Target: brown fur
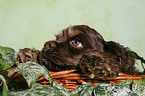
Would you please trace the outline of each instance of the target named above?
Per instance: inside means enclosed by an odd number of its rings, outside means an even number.
[[[57,37],[57,39],[53,41],[49,41],[45,43],[44,47],[41,51],[39,55],[39,63],[44,65],[50,70],[56,71],[70,69],[75,68],[79,68],[80,60],[85,53],[92,51],[104,53],[104,54],[109,53],[108,58],[112,56],[115,57],[116,62],[117,60],[117,63],[110,63],[106,66],[110,66],[112,72],[116,74],[119,72],[121,72],[129,74],[135,74],[137,73],[134,66],[135,61],[129,54],[125,47],[121,45],[118,43],[111,41],[108,42],[104,40],[102,36],[95,30],[86,25],[76,25],[67,28],[63,30],[62,31]],[[84,46],[81,48],[77,48],[71,45],[73,40],[76,40],[80,42]],[[114,70],[113,68],[115,68],[112,66],[116,66],[117,69]],[[103,56],[105,55],[101,55],[99,56]],[[111,60],[113,59],[109,59],[107,60]],[[112,61],[110,62],[115,62],[113,61]]]

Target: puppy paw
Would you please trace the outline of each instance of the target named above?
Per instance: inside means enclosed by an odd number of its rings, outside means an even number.
[[[98,79],[102,79],[102,80],[109,80],[109,79],[113,79],[117,77],[117,74],[118,74],[117,72],[111,70],[111,69],[107,63],[104,63],[104,64],[102,63],[102,64],[97,66],[93,69],[94,70],[94,74],[96,78],[98,78]],[[103,64],[103,65],[102,65]]]
[[[33,49],[25,48],[23,49],[22,49],[18,52],[16,61],[16,65],[18,63],[25,63],[25,62],[33,60],[37,62],[39,60],[37,60],[39,52],[40,51]]]
[[[83,55],[79,63],[80,68],[84,74],[88,76],[90,78],[95,78],[104,80],[115,79],[113,78],[117,77],[118,71],[118,62],[111,56],[110,56],[111,54],[102,53],[94,51],[93,52],[89,52]]]

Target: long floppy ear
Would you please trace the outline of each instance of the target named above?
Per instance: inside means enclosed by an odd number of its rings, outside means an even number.
[[[117,56],[117,57],[124,58],[129,55],[127,49],[122,45],[121,45],[118,43],[111,41],[107,42],[104,42],[104,51],[107,52],[111,53]]]
[[[104,52],[104,42],[105,42],[102,36],[100,35],[102,34],[98,34],[100,33],[95,30],[95,29],[88,27],[90,32],[88,33],[91,35],[92,39],[95,39],[93,41],[95,41],[93,45],[94,48],[92,48],[100,52]],[[90,42],[92,43],[94,42]]]
[[[104,51],[107,52],[111,53],[116,56],[118,60],[120,63],[119,68],[120,66],[120,71],[129,74],[127,73],[132,74],[138,74],[136,70],[135,72],[135,66],[134,68],[135,60],[135,59],[130,56],[130,54],[126,48],[118,43],[111,41],[109,42],[104,42]]]
[[[95,46],[98,51],[103,52],[104,52],[104,42],[105,42],[103,38],[96,30],[92,29],[95,33],[95,35],[93,37],[95,41]]]

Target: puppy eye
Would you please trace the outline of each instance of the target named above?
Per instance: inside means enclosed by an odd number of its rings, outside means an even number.
[[[77,40],[72,40],[71,42],[70,40],[70,44],[72,47],[79,48],[83,48],[83,47],[82,43]]]

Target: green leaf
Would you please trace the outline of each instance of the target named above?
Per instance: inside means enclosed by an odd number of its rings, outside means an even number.
[[[19,72],[19,69],[14,69],[16,70],[10,70],[12,71],[8,72],[8,76],[13,74],[14,73]]]
[[[123,81],[117,84],[128,85],[130,85],[127,87],[130,87],[131,84],[132,86],[133,80],[131,79],[127,79],[129,80]]]
[[[7,96],[8,89],[5,78],[0,74],[0,80],[2,81],[3,85],[3,90],[2,94],[3,96]]]
[[[130,80],[123,82],[119,84],[102,84],[95,87],[93,92],[94,96],[101,96],[99,95],[104,96],[133,96],[131,95],[136,96],[137,96],[130,88],[130,84],[132,83],[131,80]]]
[[[106,82],[103,82],[99,83],[95,85],[92,87],[84,88],[81,93],[80,95],[83,96],[92,96],[93,90],[99,85],[104,84],[108,84]]]
[[[4,47],[0,46],[0,66],[1,66],[5,69],[7,69],[11,67],[13,65],[14,65],[15,60],[16,58],[16,54],[14,49],[8,47]]]
[[[19,63],[17,64],[19,69],[17,71],[21,73],[25,79],[29,87],[31,87],[33,83],[34,85],[35,82],[38,78],[39,77],[42,75],[46,76],[44,77],[48,79],[46,80],[49,80],[51,83],[53,81],[49,73],[48,74],[48,70],[42,65],[41,65],[34,61],[28,61],[30,62],[23,63]],[[10,72],[11,74],[13,73],[11,72]]]
[[[123,81],[117,84],[122,85],[128,86],[129,89],[132,85],[133,84],[133,80],[132,79],[128,79],[128,80]]]
[[[89,83],[81,85],[69,93],[70,95],[71,96],[83,96],[80,94],[83,94],[85,90],[86,92],[87,88],[88,90],[90,85],[91,87],[92,83],[90,81]],[[89,95],[88,94],[88,96],[89,96]],[[84,90],[84,91],[83,91],[83,90]]]
[[[132,90],[138,95],[141,96],[145,96],[145,78],[143,78],[139,80],[134,82],[132,86]]]
[[[8,68],[7,61],[6,63],[6,58],[5,60],[0,52],[0,66],[4,69]]]
[[[8,72],[1,67],[3,66],[0,66],[0,73],[7,81],[8,77]]]
[[[16,51],[13,49],[8,47],[4,47],[0,46],[0,53],[3,55],[13,53]]]
[[[58,89],[58,88],[50,86],[47,86],[41,85],[37,83],[36,83],[34,84],[33,84],[31,88],[26,90],[20,91],[14,91],[8,92],[8,95],[11,96],[68,96],[64,94]]]
[[[59,89],[59,92],[63,92],[62,93],[66,95],[64,96],[68,96],[68,94],[69,94],[67,89],[64,87],[63,87],[55,81],[53,79],[53,82],[51,84],[52,87],[55,87]]]
[[[141,61],[141,65],[145,72],[145,68],[144,69],[145,59],[137,54],[136,52],[133,51],[129,47],[126,47],[126,48],[131,57],[134,58],[134,59],[139,60]],[[143,63],[144,63],[144,64]]]
[[[47,69],[42,65],[41,65],[34,61],[28,61],[30,62],[23,63],[19,63],[17,64],[19,69],[17,70],[10,71],[8,75],[13,74],[15,72],[20,72],[23,76],[25,79],[27,83],[30,88],[35,84],[35,82],[39,76],[40,77],[42,74],[45,78],[45,79],[50,81],[51,85],[51,87],[57,88],[56,89],[60,92],[64,94],[65,94],[65,96],[69,95],[68,94],[68,93],[67,89],[58,84],[55,80],[54,82],[50,75]]]

